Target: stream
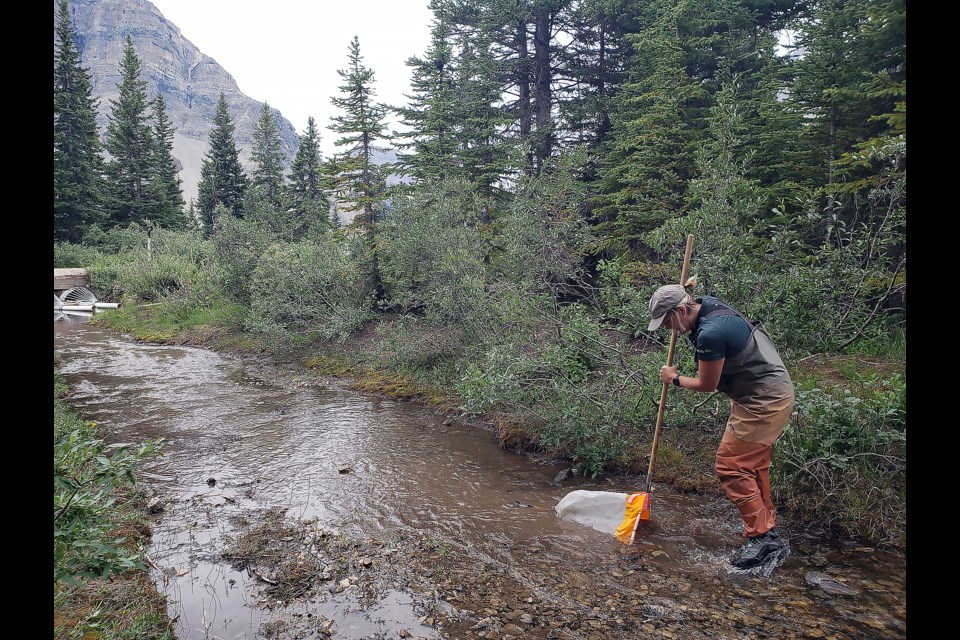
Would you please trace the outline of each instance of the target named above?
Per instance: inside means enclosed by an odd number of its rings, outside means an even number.
[[[606,640],[622,638],[906,638],[906,565],[904,557],[850,544],[831,547],[790,534],[789,522],[777,526],[791,541],[792,555],[769,577],[738,576],[726,560],[742,543],[736,510],[720,496],[687,495],[656,485],[652,500],[653,517],[629,548],[606,533],[557,517],[552,508],[572,490],[630,492],[638,489],[617,477],[556,479],[569,465],[546,463],[498,448],[494,434],[424,405],[370,395],[310,376],[199,348],[147,344],[94,326],[83,317],[55,314],[54,341],[70,391],[67,400],[112,443],[164,439],[163,455],[142,464],[137,480],[152,499],[151,576],[167,598],[180,640],[278,638],[566,638]]]

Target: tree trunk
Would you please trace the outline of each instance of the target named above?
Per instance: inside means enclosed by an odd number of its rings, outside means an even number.
[[[546,7],[538,7],[535,17],[534,56],[535,103],[536,117],[536,142],[534,151],[536,156],[536,170],[540,171],[551,154],[553,141],[552,122],[551,114],[552,108],[552,95],[551,88],[552,72],[550,56],[551,13]]]

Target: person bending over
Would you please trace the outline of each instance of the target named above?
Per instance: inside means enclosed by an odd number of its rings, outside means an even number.
[[[658,289],[649,300],[651,319],[648,330],[652,332],[663,326],[688,336],[694,348],[697,376],[680,376],[676,366],[663,366],[660,372],[661,382],[699,392],[719,391],[730,398],[730,413],[715,459],[715,470],[727,497],[738,509],[743,525],[744,546],[731,558],[731,563],[740,570],[757,566],[773,553],[783,549],[786,545],[775,530],[776,510],[771,498],[769,472],[773,445],[783,431],[792,412],[795,396],[792,381],[771,339],[759,322],[754,324],[741,313],[720,299],[708,295],[693,299],[681,285],[666,285]]]

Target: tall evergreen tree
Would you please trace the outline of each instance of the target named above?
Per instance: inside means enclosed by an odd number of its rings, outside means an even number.
[[[109,224],[125,226],[130,223],[151,220],[159,205],[150,187],[155,153],[155,144],[149,118],[146,82],[141,77],[142,65],[133,47],[132,37],[126,36],[120,68],[121,83],[117,85],[119,92],[117,100],[111,100],[112,109],[108,117],[106,149],[111,156],[106,165],[106,173],[108,180],[108,196],[107,207]]]
[[[600,172],[602,193],[596,215],[601,222],[600,229],[606,234],[616,253],[632,253],[641,247],[641,235],[684,211],[686,183],[693,175],[695,138],[693,126],[687,119],[688,108],[703,97],[704,89],[689,76],[687,61],[679,33],[678,23],[682,6],[667,7],[653,19],[653,26],[632,37],[636,53],[632,64],[634,81],[627,83],[618,97],[611,145]]]
[[[847,154],[856,154],[865,141],[903,133],[905,120],[905,4],[903,0],[817,0],[811,3],[811,11],[794,24],[797,31],[796,47],[802,51],[793,64],[795,81],[788,86],[788,104],[804,121],[805,155],[799,164],[801,182],[816,189],[832,183],[848,182],[852,176],[848,172],[838,173],[838,162]],[[824,211],[834,213],[836,192],[843,187],[838,184],[825,194]],[[859,164],[855,161],[844,163],[851,167]]]
[[[239,154],[235,141],[235,124],[230,120],[228,102],[221,91],[217,104],[209,141],[210,147],[201,165],[201,178],[198,184],[197,208],[199,216],[208,235],[216,230],[218,214],[218,205],[236,217],[243,217],[243,199],[247,184],[247,177],[239,160]]]
[[[871,54],[860,50],[859,34],[862,20],[862,3],[852,0],[822,0],[813,3],[813,11],[800,21],[796,45],[803,52],[793,64],[796,80],[789,88],[789,103],[797,113],[806,118],[806,156],[800,165],[802,182],[812,187],[821,187],[830,181],[834,161],[856,141],[864,139],[862,125],[867,117],[863,110],[862,96],[858,86],[863,80],[864,56]]]
[[[424,57],[411,57],[405,62],[411,69],[411,83],[412,95],[406,95],[409,101],[407,105],[396,110],[402,124],[408,127],[408,132],[399,136],[407,141],[398,144],[398,162],[403,171],[414,178],[416,182],[432,182],[453,176],[461,170],[456,160],[457,130],[462,123],[458,121],[454,77],[453,53],[450,41],[450,28],[435,0],[432,5],[436,14],[431,29],[431,42]]]
[[[632,8],[633,0],[590,0],[572,4],[569,20],[569,45],[558,49],[558,66],[563,69],[566,77],[561,95],[565,97],[558,105],[558,141],[562,144],[574,145],[584,143],[594,148],[606,140],[612,129],[610,110],[612,99],[625,79],[625,71],[631,48],[625,36],[638,30],[636,11]]]
[[[513,117],[499,105],[502,98],[502,87],[497,78],[498,64],[491,53],[489,41],[481,37],[465,45],[457,56],[455,69],[456,107],[455,117],[461,124],[457,139],[458,164],[462,166],[467,178],[485,198],[502,201],[509,198],[504,184],[512,181],[523,168],[522,148],[508,133]]]
[[[769,43],[766,52],[758,46],[757,52],[763,63],[756,74],[752,93],[740,97],[747,129],[744,133],[745,144],[756,152],[756,157],[745,169],[747,178],[758,180],[765,198],[764,214],[768,214],[776,208],[782,208],[784,201],[794,197],[797,186],[797,177],[795,169],[803,159],[801,143],[803,120],[796,112],[788,108],[781,96],[789,77],[789,62],[786,56],[779,53],[775,35],[771,33],[760,35]]]
[[[556,54],[558,23],[571,4],[571,0],[492,0],[479,4],[466,0],[454,0],[449,9],[453,21],[467,28],[463,33],[466,42],[472,42],[477,53],[488,49],[498,64],[492,75],[500,82],[499,106],[512,120],[512,134],[523,155],[523,170],[529,174],[539,172],[552,152],[556,141],[556,125],[553,114],[556,103],[554,88],[557,83]]]
[[[281,189],[283,184],[283,157],[281,149],[281,141],[276,119],[269,105],[265,102],[262,108],[260,117],[253,131],[253,141],[251,156],[254,166],[251,177],[250,184],[251,188],[258,190],[264,198],[275,206],[280,206]]]
[[[187,227],[187,219],[184,210],[185,202],[181,188],[182,182],[178,172],[173,154],[173,142],[174,130],[165,111],[165,103],[162,94],[158,93],[153,102],[153,137],[155,146],[153,152],[153,166],[151,185],[154,191],[157,208],[151,217],[156,222],[166,228],[182,229]]]
[[[756,131],[773,113],[762,114],[757,101],[776,99],[776,93],[761,72],[774,54],[769,25],[780,25],[795,3],[784,0],[761,2],[734,0],[656,0],[636,2],[634,10],[639,32],[627,35],[634,51],[628,67],[629,78],[615,100],[614,135],[607,141],[600,177],[597,217],[616,251],[635,254],[642,249],[642,235],[670,218],[686,214],[688,182],[697,176],[694,148],[708,133],[711,110],[720,87],[737,77],[744,120]]]
[[[320,148],[320,137],[314,118],[310,115],[305,132],[300,135],[296,154],[292,163],[288,182],[285,189],[286,208],[290,211],[294,221],[294,235],[299,238],[309,229],[325,230],[332,225],[329,214],[330,206],[329,200],[321,186],[321,174],[322,160]]]
[[[97,101],[93,98],[90,73],[81,66],[80,53],[74,41],[75,33],[70,18],[67,0],[60,0],[55,25],[54,70],[54,116],[53,120],[54,168],[54,240],[76,242],[81,240],[85,226],[100,223],[103,215],[103,164],[100,141],[96,123]]]
[[[432,0],[430,7],[434,14],[431,44],[424,58],[413,57],[406,62],[413,69],[411,84],[413,92],[406,107],[398,110],[401,120],[409,129],[408,140],[400,149],[411,149],[413,153],[400,155],[401,160],[417,181],[463,178],[469,181],[485,198],[501,198],[505,193],[500,183],[522,164],[515,156],[516,145],[505,136],[513,118],[499,106],[502,101],[501,66],[492,55],[489,34],[479,29],[463,26],[477,22],[476,7],[467,7],[448,0]]]
[[[333,123],[327,127],[340,136],[333,144],[344,149],[335,155],[328,171],[333,189],[338,195],[339,200],[349,202],[350,209],[358,212],[357,222],[368,227],[375,222],[378,209],[386,195],[386,175],[390,168],[376,165],[373,154],[387,150],[377,145],[378,141],[387,139],[385,132],[387,107],[375,102],[374,71],[363,64],[358,37],[354,36],[349,46],[348,68],[337,71],[344,83],[339,86],[342,95],[331,98],[331,103],[340,110],[341,114],[331,118]]]

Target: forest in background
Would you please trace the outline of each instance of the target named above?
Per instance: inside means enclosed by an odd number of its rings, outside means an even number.
[[[54,267],[87,267],[99,297],[125,303],[105,320],[148,339],[165,340],[202,326],[229,328],[238,344],[256,345],[321,371],[394,380],[404,394],[436,399],[470,414],[495,416],[502,445],[567,458],[584,474],[644,469],[661,387],[657,373],[666,359],[665,336],[646,333],[648,296],[662,284],[678,282],[686,235],[694,234],[694,294],[719,296],[766,325],[798,386],[797,413],[775,448],[773,468],[777,504],[838,534],[901,549],[905,541],[906,41],[904,0],[433,0],[432,42],[422,56],[410,58],[411,92],[406,106],[377,103],[375,71],[366,67],[356,38],[346,52],[340,95],[330,97],[340,114],[328,124],[338,152],[321,158],[318,125],[311,117],[291,166],[283,167],[276,124],[266,103],[255,133],[251,174],[240,166],[227,102],[220,96],[196,201],[184,203],[171,152],[172,131],[160,96],[147,96],[134,40],[128,38],[107,131],[97,131],[90,85],[66,10],[56,22],[54,68]],[[719,438],[728,405],[718,396],[672,393],[661,473],[679,483],[692,476],[683,440],[700,431]],[[690,346],[679,340],[675,362],[686,375],[695,371]],[[373,162],[386,148],[397,152],[397,163]],[[402,119],[404,132],[387,130],[390,112]],[[831,357],[830,376],[810,365]]]

